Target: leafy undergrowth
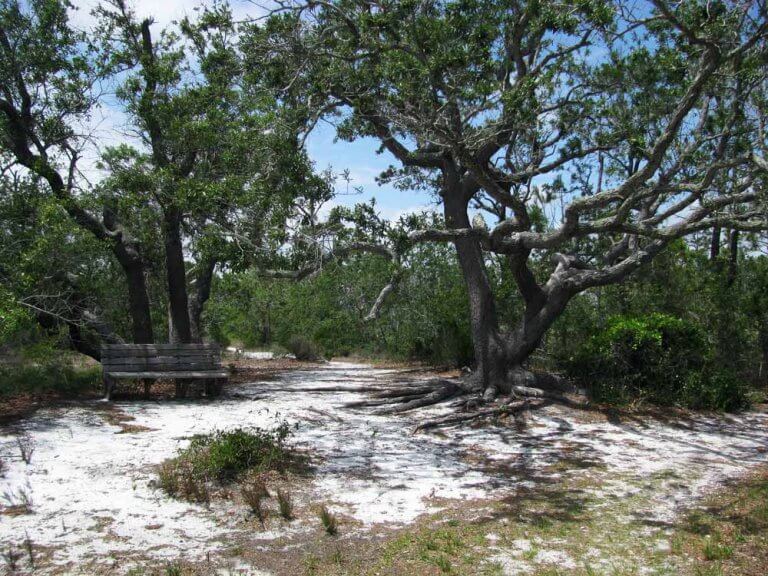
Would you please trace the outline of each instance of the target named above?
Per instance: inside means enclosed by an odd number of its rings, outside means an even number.
[[[284,421],[271,430],[258,428],[223,431],[193,437],[189,445],[176,456],[160,465],[158,472],[158,486],[170,496],[196,503],[209,503],[214,489],[236,482],[241,485],[243,497],[250,508],[259,516],[261,500],[269,496],[267,488],[259,488],[259,484],[265,484],[268,473],[306,472],[308,463],[306,456],[298,452],[287,443],[292,431],[291,425]]]

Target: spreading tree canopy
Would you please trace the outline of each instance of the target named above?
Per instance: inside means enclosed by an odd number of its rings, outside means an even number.
[[[380,178],[406,190],[433,189],[442,213],[442,225],[405,231],[385,245],[394,261],[418,241],[453,242],[468,292],[478,378],[471,383],[490,397],[530,373],[520,369],[574,296],[595,287],[617,283],[645,265],[678,238],[715,227],[752,232],[766,229],[764,145],[767,10],[764,2],[702,2],[697,0],[633,2],[512,0],[490,1],[382,1],[329,0],[280,3],[266,24],[249,30],[254,41],[250,57],[268,65],[271,82],[281,89],[284,98],[304,106],[309,117],[332,119],[341,139],[375,137],[396,162]],[[501,324],[487,266],[489,257],[502,258],[525,305],[516,322]],[[327,256],[359,246],[340,242]]]

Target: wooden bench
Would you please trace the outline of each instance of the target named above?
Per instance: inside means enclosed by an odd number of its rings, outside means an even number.
[[[142,380],[145,385],[145,392],[148,396],[150,383],[156,378],[171,378],[177,380],[177,395],[185,396],[187,380],[205,380],[206,395],[218,395],[222,381],[228,378],[229,372],[222,368],[220,348],[217,344],[110,344],[102,346],[102,359],[103,375],[106,398],[110,399],[114,382],[119,379],[129,379]]]

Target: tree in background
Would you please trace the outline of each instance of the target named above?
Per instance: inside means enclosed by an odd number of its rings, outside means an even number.
[[[0,134],[5,171],[29,179],[28,188],[66,212],[73,224],[109,248],[124,275],[132,324],[131,341],[153,342],[168,310],[169,338],[183,342],[201,339],[200,318],[209,295],[215,266],[242,266],[263,260],[283,242],[285,221],[291,216],[299,199],[329,193],[325,179],[315,174],[299,145],[296,124],[282,115],[273,94],[264,87],[260,74],[244,73],[235,25],[228,9],[220,4],[202,10],[194,22],[187,19],[155,35],[151,19],[139,20],[123,0],[104,1],[94,10],[100,26],[90,38],[70,27],[67,18],[68,2],[41,0],[26,4],[5,0],[0,5]],[[87,131],[88,121],[102,107],[114,107],[125,114],[131,138],[122,144],[97,150],[106,178],[95,185],[81,170],[97,142]],[[88,351],[98,358],[98,337],[118,340],[118,333],[103,334],[104,325],[86,322],[78,307],[63,299],[52,304],[46,317],[98,336]],[[76,300],[105,306],[86,286],[72,286],[65,293],[83,295]],[[73,269],[62,268],[60,282],[78,282]],[[261,253],[245,257],[241,245],[246,241]],[[25,299],[23,284],[12,290]],[[165,276],[164,289],[154,280]]]

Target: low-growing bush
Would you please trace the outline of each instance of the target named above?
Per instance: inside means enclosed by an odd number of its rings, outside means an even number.
[[[695,408],[734,410],[742,408],[747,404],[747,391],[736,376],[721,369],[714,369],[710,345],[701,330],[695,325],[665,314],[651,314],[640,318],[622,316],[609,319],[606,329],[592,337],[567,363],[566,368],[569,374],[599,402],[623,403],[638,399],[664,405],[680,405]]]
[[[192,455],[197,467],[209,477],[222,481],[231,480],[240,473],[247,470],[265,471],[272,470],[285,470],[291,457],[284,443],[291,432],[289,423],[283,422],[274,429],[268,430],[257,428],[248,430],[239,428],[231,431],[221,431],[205,436],[198,436],[193,439],[188,450]]]
[[[304,459],[285,444],[291,433],[291,426],[286,422],[281,422],[276,428],[269,430],[259,428],[218,431],[209,435],[193,437],[189,446],[181,451],[178,456],[163,463],[158,470],[158,484],[161,489],[172,496],[195,502],[209,502],[208,484],[215,482],[221,484],[228,482],[247,472],[253,476],[270,471],[284,471],[290,468],[304,466]]]
[[[86,393],[100,390],[102,379],[101,369],[97,367],[75,367],[69,364],[65,360],[54,358],[49,360],[22,362],[5,365],[0,365],[0,397],[31,393],[36,394],[51,392],[55,392],[65,396],[76,396]]]
[[[162,490],[171,496],[191,502],[207,504],[210,502],[210,492],[208,488],[208,478],[194,467],[192,462],[183,458],[174,458],[161,464],[158,471],[159,485]]]
[[[287,347],[290,352],[295,356],[297,360],[303,360],[307,361],[316,360],[320,357],[317,348],[314,343],[301,336],[292,336],[288,342]]]

